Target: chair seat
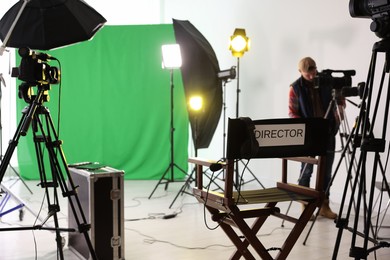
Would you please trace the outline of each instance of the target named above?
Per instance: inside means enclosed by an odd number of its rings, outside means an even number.
[[[307,201],[316,199],[315,197],[301,194],[280,188],[274,187],[275,188],[270,188],[254,190],[250,190],[240,191],[240,193],[236,192],[233,193],[234,200],[238,205],[243,204],[257,204],[275,202],[297,201],[298,200]]]

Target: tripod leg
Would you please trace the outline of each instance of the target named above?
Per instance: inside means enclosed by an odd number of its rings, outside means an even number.
[[[46,144],[47,137],[44,136],[44,134],[38,136],[35,129],[33,132],[33,137],[38,167],[40,178],[41,181],[39,185],[45,190],[45,197],[47,202],[48,208],[48,214],[45,222],[51,217],[53,218],[54,222],[54,227],[56,238],[57,252],[59,259],[64,259],[62,243],[62,239],[59,227],[58,217],[57,214],[60,210],[59,206],[57,190],[58,187],[57,176],[55,173],[55,168],[53,164],[53,160],[50,158],[50,168],[52,173],[51,177],[51,181],[49,181],[44,164],[44,160],[42,147],[41,143]],[[52,189],[53,195],[53,199],[51,198],[50,193],[50,188]],[[33,123],[35,128],[36,124],[37,118]],[[41,224],[43,225],[46,223]]]
[[[57,213],[59,210],[58,197],[56,188],[60,187],[64,197],[68,198],[68,202],[78,226],[79,232],[84,234],[92,259],[97,259],[97,257],[88,233],[90,225],[86,223],[86,218],[82,208],[81,203],[77,195],[76,189],[70,174],[63,151],[61,146],[62,142],[58,139],[53,122],[47,109],[43,107],[40,107],[39,113],[44,115],[46,130],[44,127],[38,116],[34,116],[33,125],[36,124],[36,128],[40,130],[41,134],[39,137],[34,131],[34,140],[36,145],[37,157],[39,156],[38,165],[41,176],[42,184],[46,188],[52,187],[54,195],[54,203],[51,203],[48,195],[48,203],[52,207],[48,209],[53,213],[55,224],[58,225]],[[52,174],[52,178],[53,182],[48,182],[44,163],[43,152],[41,148],[41,142],[47,148],[50,165],[50,170]],[[59,233],[57,233],[57,246],[60,254],[62,250],[62,239]],[[70,190],[66,182],[67,178],[70,188]]]
[[[342,237],[344,229],[347,229],[348,226],[350,213],[351,213],[352,203],[349,203],[347,210],[346,217],[341,217],[343,216],[343,212],[346,201],[347,193],[348,189],[349,181],[352,177],[352,173],[353,165],[352,163],[355,159],[356,152],[356,148],[352,151],[351,158],[351,163],[349,166],[345,183],[343,195],[341,202],[340,210],[339,211],[338,218],[336,221],[336,226],[339,230],[337,235],[332,259],[336,260]],[[351,196],[351,200],[353,200],[356,189],[357,186],[359,182],[359,179],[356,175],[354,182],[352,186]],[[361,161],[360,159],[358,163],[357,170],[356,170],[358,173],[361,166]]]
[[[241,189],[241,185],[242,186],[253,181],[257,181],[264,190],[265,187],[255,175],[248,166],[249,162],[248,160],[245,164],[241,159],[240,161],[243,165],[244,168],[243,169],[240,178],[239,166],[238,168],[239,163],[237,160],[236,164],[235,173],[236,178],[235,182],[236,181],[235,185],[237,189]],[[246,171],[244,170],[248,170],[251,175],[252,175],[253,179],[246,181],[243,180],[243,173]]]
[[[195,168],[194,168],[191,173],[188,177],[186,181],[182,186],[176,195],[174,199],[171,203],[169,207],[170,208],[172,207],[179,195],[184,193],[188,186],[189,188],[190,186],[190,185],[194,180],[193,175],[196,174]]]
[[[2,161],[1,160],[0,171],[0,183],[1,183],[5,174],[10,161],[14,151],[18,143],[21,134],[21,130],[25,120],[26,116],[25,109],[23,112],[23,114],[13,138],[10,142]],[[30,109],[30,105],[27,109],[28,110]]]
[[[355,132],[356,128],[354,127],[349,135],[344,135],[340,133],[340,138],[342,143],[343,143],[343,139],[341,138],[345,138],[348,137],[346,142],[344,146],[343,144],[344,149],[343,149],[339,160],[337,164],[333,174],[327,188],[326,189],[325,194],[328,194],[329,190],[332,185],[340,167],[342,162],[346,155],[350,153],[350,146],[352,139],[352,137]],[[316,221],[320,211],[320,208],[319,208],[311,225],[305,238],[303,242],[303,245],[305,245],[307,240]],[[348,161],[352,162],[351,160]]]
[[[247,168],[246,166],[246,168],[250,173],[252,175],[253,179],[248,181],[244,183],[243,184],[243,185],[249,183],[253,181],[257,181],[264,190],[265,188],[265,187],[255,175],[248,166]]]
[[[149,199],[153,196],[153,195],[159,185],[163,183],[164,179],[166,181],[165,190],[167,190],[167,186],[169,182],[169,181],[165,179],[166,174],[172,169],[172,167],[170,164],[160,179],[153,190],[149,196],[148,200]]]

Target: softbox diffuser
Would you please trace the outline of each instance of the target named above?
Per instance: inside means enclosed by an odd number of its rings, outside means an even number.
[[[83,1],[77,0],[30,0],[26,5],[26,0],[20,0],[6,12],[0,21],[0,39],[4,42],[6,37],[10,32],[10,37],[5,44],[8,47],[20,48],[24,47],[28,47],[32,49],[47,50],[85,41],[91,39],[95,34],[105,23],[106,19],[95,10]],[[12,32],[9,31],[15,21],[17,22]],[[17,18],[20,11],[22,12],[19,18]]]
[[[222,82],[218,79],[217,74],[220,71],[219,64],[214,51],[210,44],[204,36],[188,21],[182,21],[173,19],[173,25],[176,41],[180,45],[182,56],[182,65],[181,70],[184,88],[187,99],[194,95],[201,95],[203,98],[203,112],[197,116],[197,125],[195,122],[195,119],[190,117],[190,121],[193,139],[195,140],[195,132],[197,132],[197,148],[207,148],[211,141],[220,118],[222,107]],[[195,131],[195,124],[197,127],[197,131]]]

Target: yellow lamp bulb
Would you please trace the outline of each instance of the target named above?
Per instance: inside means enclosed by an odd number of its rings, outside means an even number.
[[[199,96],[195,96],[190,98],[189,103],[190,107],[195,111],[199,111],[202,107],[203,105],[203,101],[201,97]]]
[[[238,52],[243,52],[245,49],[247,44],[245,39],[240,34],[239,36],[235,36],[232,40],[231,45],[233,51]]]

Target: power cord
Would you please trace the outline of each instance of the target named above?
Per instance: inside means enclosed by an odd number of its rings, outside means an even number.
[[[221,225],[219,224],[214,227],[210,227],[207,222],[206,215],[206,205],[208,200],[208,196],[211,185],[211,183],[213,179],[215,173],[216,172],[212,171],[209,184],[207,186],[207,193],[204,204],[203,205],[203,217],[206,228],[210,230],[215,230]],[[224,170],[221,169],[218,173],[218,174]]]
[[[127,228],[125,229],[136,233],[144,237],[146,237],[146,239],[144,239],[144,242],[150,244],[158,243],[162,243],[170,245],[178,248],[192,250],[203,250],[208,249],[213,247],[217,247],[230,248],[234,247],[234,245],[230,245],[214,244],[201,247],[190,247],[176,244],[172,242],[164,240],[159,240],[151,236],[144,234],[137,230],[135,229]]]
[[[145,220],[164,219],[170,219],[174,218],[183,211],[180,208],[180,211],[167,214],[163,213],[152,213],[148,214],[148,217],[138,218],[126,219],[123,221],[136,221]],[[137,203],[135,205],[125,206],[125,208],[133,208],[138,207],[142,205],[142,203],[140,199],[148,199],[148,197],[135,197],[131,199]],[[167,196],[168,195],[167,193],[159,197],[154,197],[157,198],[162,198]]]
[[[207,222],[206,215],[206,205],[208,200],[208,196],[211,184],[215,171],[212,171],[212,174],[210,178],[210,181],[207,187],[207,193],[203,207],[204,214],[203,214],[205,226],[210,230],[216,230],[219,226],[220,228],[220,222],[229,217],[231,213],[229,213],[220,220],[218,225],[214,227],[210,227]],[[246,169],[248,164],[249,164],[249,159],[244,165],[244,167],[241,174],[240,175],[240,184],[237,189],[238,197],[236,203],[237,206],[240,197],[242,197],[241,194],[240,190],[241,184],[243,181],[243,175]],[[218,173],[218,174],[224,170],[222,168]],[[221,158],[217,163],[221,162],[222,160]],[[234,160],[233,163],[236,163],[237,161],[238,160]]]
[[[125,219],[125,221],[135,221],[146,220],[163,219],[170,219],[174,218],[179,214],[175,213],[168,214],[160,213],[155,213],[153,214],[149,214],[149,216],[144,218],[137,218],[129,219]]]
[[[243,168],[241,173],[239,177],[240,182],[237,187],[237,200],[235,204],[237,205],[235,206],[237,206],[241,197],[243,198],[241,194],[241,188],[243,184],[244,180],[243,178],[245,170],[249,167],[248,166],[250,160],[248,159],[246,163],[242,163],[244,164],[244,168]]]
[[[129,219],[125,219],[125,221],[134,221],[145,220],[164,219],[170,219],[174,218],[183,212],[183,207],[187,205],[199,204],[197,203],[184,203],[180,208],[172,213],[168,214],[162,213],[152,213],[148,215],[150,216],[143,218],[137,218]]]

